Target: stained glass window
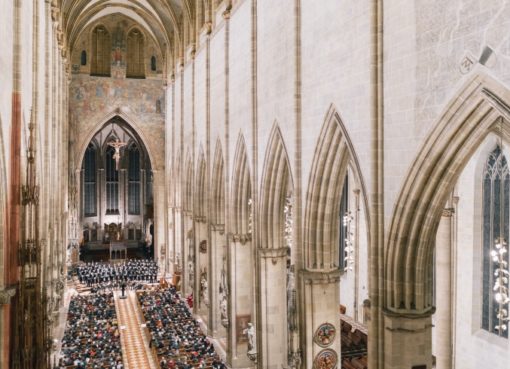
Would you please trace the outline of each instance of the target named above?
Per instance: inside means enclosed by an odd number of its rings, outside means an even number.
[[[486,163],[483,175],[483,277],[482,290],[483,294],[482,313],[482,328],[492,333],[508,338],[508,331],[504,331],[500,332],[496,327],[500,324],[498,317],[500,308],[495,299],[495,294],[493,289],[494,281],[495,265],[490,254],[494,248],[497,238],[502,238],[508,242],[509,238],[509,219],[510,179],[510,175],[507,161],[498,145],[489,156]],[[509,261],[507,253],[507,262]]]
[[[140,190],[141,186],[140,181],[140,154],[138,148],[134,145],[132,145],[129,150],[129,157],[128,178],[129,182],[128,189],[128,210],[129,214],[137,215],[140,214]]]
[[[87,216],[96,216],[96,151],[93,145],[91,144],[87,147],[84,159],[84,214],[87,218]]]

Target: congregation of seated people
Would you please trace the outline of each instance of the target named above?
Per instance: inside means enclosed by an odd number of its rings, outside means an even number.
[[[120,288],[122,284],[134,288],[137,286],[137,282],[155,283],[157,280],[158,268],[157,264],[154,260],[138,259],[132,259],[120,264],[114,264],[99,262],[89,262],[82,265],[77,268],[77,274],[79,282],[93,288],[93,292],[103,289],[107,289]]]
[[[59,368],[74,368],[79,369],[98,368],[123,369],[120,338],[116,317],[114,298],[111,292],[96,294],[74,296],[70,302],[65,333],[62,342],[62,356],[59,361]]]
[[[180,297],[174,287],[170,286],[169,288],[161,288],[139,291],[137,294],[144,317],[151,336],[150,345],[154,352],[161,368],[197,369],[202,368],[222,369],[226,368],[216,353],[212,344],[204,335],[185,303]]]

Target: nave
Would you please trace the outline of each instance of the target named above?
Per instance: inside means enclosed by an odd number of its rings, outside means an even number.
[[[67,320],[60,346],[61,350],[54,355],[53,362],[54,369],[80,369],[91,368],[112,369],[201,368],[222,369],[226,368],[216,350],[211,338],[204,335],[198,322],[193,318],[190,307],[173,286],[162,277],[157,284],[151,273],[154,269],[152,262],[140,260],[130,260],[117,265],[95,262],[79,265],[68,281],[68,299]],[[118,277],[112,277],[116,272]],[[53,343],[59,343],[57,338]]]

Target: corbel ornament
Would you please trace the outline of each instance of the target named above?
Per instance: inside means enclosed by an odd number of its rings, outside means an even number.
[[[442,216],[445,217],[452,217],[453,213],[454,215],[455,209],[453,208],[446,208],[442,210]]]
[[[261,258],[271,258],[271,261],[274,266],[278,263],[278,259],[285,258],[287,257],[288,250],[287,246],[282,248],[259,248],[258,251]]]
[[[303,270],[299,272],[304,281],[305,284],[309,285],[320,284],[324,284],[337,283],[340,281],[341,271],[340,269],[335,269],[331,271],[317,271]]]
[[[8,288],[6,289],[1,289],[0,292],[0,305],[6,305],[10,304],[10,301],[12,297],[16,294],[16,289],[14,288]]]
[[[214,231],[218,231],[220,235],[224,235],[225,233],[225,225],[223,224],[215,224],[211,223],[211,229]]]
[[[241,243],[241,245],[245,245],[247,242],[252,240],[251,234],[232,234],[232,241],[234,242]]]

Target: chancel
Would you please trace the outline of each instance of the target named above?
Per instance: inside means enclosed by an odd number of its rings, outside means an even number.
[[[510,361],[510,120],[510,0],[464,1],[208,0],[3,0],[0,16],[0,248],[0,369],[481,369],[508,369]]]

